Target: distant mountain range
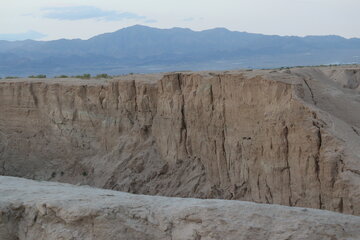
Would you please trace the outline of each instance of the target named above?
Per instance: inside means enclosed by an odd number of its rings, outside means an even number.
[[[231,31],[224,28],[218,28],[201,31],[194,31],[184,28],[158,29],[140,25],[136,25],[110,33],[102,34],[86,40],[75,39],[71,40],[62,39],[53,41],[37,41],[29,40],[12,42],[8,41],[0,41],[0,77],[11,76],[24,76],[38,74],[56,75],[65,74],[71,75],[85,73],[96,74],[100,73],[119,74],[134,72],[150,72],[192,70],[213,70],[245,68],[268,68],[286,66],[332,64],[360,63],[360,39],[356,38],[348,39],[337,36],[313,36],[301,37],[268,35]]]

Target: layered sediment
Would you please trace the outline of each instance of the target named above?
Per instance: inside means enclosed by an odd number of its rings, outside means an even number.
[[[107,80],[51,79],[32,79],[0,80],[0,174],[34,179],[81,184],[136,193],[167,196],[230,199],[324,209],[356,215],[360,215],[360,104],[356,86],[357,74],[352,74],[346,86],[334,78],[359,71],[358,67],[336,67],[332,68],[311,68],[284,70],[220,72],[210,73],[172,73],[161,75],[135,75]]]

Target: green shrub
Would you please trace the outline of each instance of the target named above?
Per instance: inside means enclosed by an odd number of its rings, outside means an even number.
[[[16,79],[20,77],[12,76],[8,76],[4,78],[7,79]]]
[[[27,77],[29,78],[45,78],[48,76],[41,74],[39,75],[31,75]]]
[[[105,73],[101,74],[99,74],[94,77],[98,79],[103,78],[113,78],[111,76]]]
[[[85,79],[90,79],[91,78],[91,74],[83,74],[82,78]]]
[[[55,76],[55,78],[68,78],[68,76],[66,75],[58,75],[60,76]]]
[[[90,79],[91,78],[91,74],[82,74],[84,75],[80,75],[72,76],[75,78],[86,79]]]

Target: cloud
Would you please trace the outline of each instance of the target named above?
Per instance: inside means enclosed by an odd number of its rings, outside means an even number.
[[[18,41],[30,39],[32,40],[36,40],[41,39],[47,36],[47,35],[34,31],[31,30],[23,33],[14,33],[4,34],[0,34],[0,38],[1,40],[14,41]]]
[[[72,6],[70,7],[44,8],[42,9],[44,12],[43,17],[52,19],[63,20],[76,20],[91,19],[95,19],[109,21],[119,21],[128,19],[137,20],[147,20],[147,18],[143,16],[140,16],[134,13],[126,12],[121,12],[110,10],[103,10],[99,8],[92,6]]]

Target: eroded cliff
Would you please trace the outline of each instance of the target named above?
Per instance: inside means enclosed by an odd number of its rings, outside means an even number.
[[[174,73],[161,76],[131,76],[110,80],[76,80],[72,79],[26,80],[8,80],[0,82],[0,174],[55,181],[83,184],[135,193],[170,196],[235,199],[324,209],[360,215],[360,181],[359,138],[360,116],[349,111],[349,106],[353,106],[353,110],[360,108],[356,90],[345,89],[330,78],[326,69],[293,69],[289,71],[247,71],[216,73]]]

